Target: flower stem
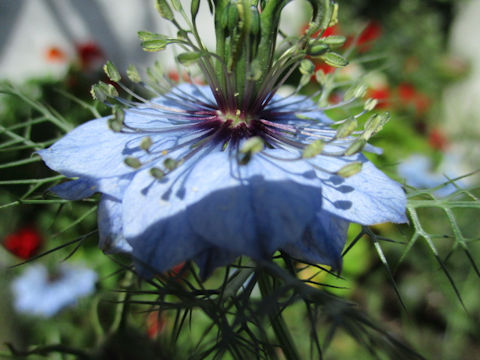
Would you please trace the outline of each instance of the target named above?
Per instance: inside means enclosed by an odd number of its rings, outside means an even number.
[[[287,360],[299,360],[300,358],[298,351],[293,341],[292,337],[282,316],[280,308],[276,299],[274,299],[269,306],[271,310],[268,313],[271,325],[280,346]],[[263,299],[272,298],[274,297],[275,287],[274,283],[272,283],[271,278],[263,271],[258,271],[257,274],[258,283]]]

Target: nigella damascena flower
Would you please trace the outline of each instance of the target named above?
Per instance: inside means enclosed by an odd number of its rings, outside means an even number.
[[[94,291],[97,278],[97,274],[92,270],[87,268],[65,264],[60,265],[54,274],[50,274],[47,268],[41,264],[35,264],[29,266],[24,273],[13,281],[11,285],[11,289],[14,297],[14,308],[21,313],[46,317],[50,317],[56,314],[61,310],[66,307],[74,305],[79,298],[86,296]]]
[[[349,221],[366,225],[390,221],[405,222],[405,196],[399,185],[387,177],[361,154],[341,156],[350,142],[341,140],[325,145],[323,153],[311,158],[302,157],[302,146],[312,139],[333,137],[336,133],[330,129],[330,120],[320,111],[312,111],[312,102],[302,97],[283,98],[276,96],[246,123],[221,112],[209,88],[192,85],[181,85],[165,95],[125,111],[124,132],[115,132],[110,129],[106,118],[91,121],[79,127],[40,154],[49,167],[69,177],[79,178],[52,189],[62,197],[76,199],[89,196],[96,192],[102,193],[98,216],[101,247],[106,250],[131,252],[136,260],[158,271],[164,271],[185,260],[194,259],[204,269],[229,262],[238,255],[247,255],[255,259],[269,257],[276,250],[281,249],[298,258],[339,268]],[[242,146],[253,137],[261,138],[268,145],[254,154],[242,150]],[[349,163],[363,163],[361,172],[349,177],[341,177],[337,173]],[[124,159],[139,159],[138,168],[130,167]]]
[[[184,84],[166,89],[166,78],[144,86],[158,94],[150,101],[121,86],[139,102],[121,100],[114,89],[103,84],[97,91],[108,90],[113,99],[126,107],[114,117],[93,120],[75,129],[48,149],[38,152],[49,167],[75,180],[57,186],[52,190],[66,199],[85,198],[96,192],[102,193],[98,214],[101,247],[106,251],[131,253],[142,273],[149,274],[166,270],[183,261],[192,259],[198,264],[203,274],[242,255],[257,259],[269,258],[275,250],[282,250],[298,259],[329,265],[338,270],[341,266],[341,255],[349,222],[367,225],[390,221],[405,222],[405,196],[400,186],[382,173],[359,152],[382,121],[374,116],[358,138],[352,135],[358,116],[334,124],[310,98],[296,94],[282,97],[275,93],[281,84],[298,65],[308,80],[309,63],[302,60],[306,57],[305,47],[320,48],[301,42],[274,62],[272,49],[259,52],[258,46],[272,47],[275,41],[242,42],[248,49],[228,52],[229,41],[219,47],[217,57],[205,51],[183,54],[178,60],[197,60],[209,85]],[[151,48],[171,41],[159,35],[143,34],[144,46]],[[250,9],[259,13],[270,11],[280,3],[268,1]],[[121,77],[109,63],[106,70],[117,83]],[[259,36],[277,36],[274,30],[255,33]],[[303,39],[307,41],[325,41],[312,38],[308,32]],[[273,26],[270,18],[265,18],[265,27]],[[230,37],[228,29],[216,36]],[[173,16],[163,8],[166,17]],[[188,36],[177,41],[187,42]],[[234,2],[233,10],[241,3]]]

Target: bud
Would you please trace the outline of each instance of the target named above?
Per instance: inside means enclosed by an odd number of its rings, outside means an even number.
[[[157,39],[153,40],[147,40],[142,42],[141,45],[144,51],[153,52],[161,51],[165,49],[168,43],[166,39]]]
[[[301,61],[300,65],[299,70],[302,75],[306,75],[310,76],[313,74],[315,67],[312,61],[308,60],[309,59],[305,59]]]
[[[308,54],[314,57],[323,55],[324,54],[329,50],[329,46],[325,44],[321,43],[322,44],[316,44],[311,46],[307,51]]]
[[[346,40],[345,36],[337,35],[332,35],[322,39],[323,43],[328,45],[333,48],[343,46]]]
[[[328,65],[335,67],[343,67],[349,64],[348,63],[348,62],[344,57],[337,53],[333,52],[329,52],[327,53],[321,57],[324,62]]]
[[[201,53],[197,52],[184,52],[186,53],[182,53],[177,56],[177,60],[183,65],[187,65],[186,66],[190,65],[194,63],[201,57]]]
[[[196,17],[198,13],[199,9],[200,0],[192,0],[191,3],[191,16],[193,21],[195,21]]]
[[[155,7],[162,17],[170,21],[174,19],[174,17],[173,13],[168,4],[166,1],[167,0],[156,0]]]
[[[137,35],[140,41],[159,40],[165,40],[166,38],[166,36],[161,34],[158,34],[146,31],[139,31],[138,30]]]

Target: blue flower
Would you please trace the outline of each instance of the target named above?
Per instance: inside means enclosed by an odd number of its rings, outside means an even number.
[[[52,190],[65,199],[81,199],[97,192],[102,193],[98,213],[100,247],[107,252],[131,252],[141,273],[162,272],[183,261],[192,259],[198,264],[204,276],[214,268],[229,263],[242,254],[255,259],[269,259],[273,252],[280,249],[299,259],[332,266],[336,270],[341,269],[341,252],[345,242],[347,229],[351,222],[368,225],[386,222],[405,223],[406,198],[401,187],[381,172],[359,152],[351,150],[357,143],[355,138],[339,136],[331,127],[332,121],[307,98],[297,95],[283,98],[277,95],[271,96],[248,112],[230,112],[221,107],[209,87],[183,84],[156,98],[125,109],[122,130],[113,132],[108,118],[96,119],[81,125],[51,146],[39,153],[49,167],[74,180],[58,185]]]
[[[397,167],[398,175],[404,179],[408,185],[421,189],[426,189],[439,187],[434,193],[441,198],[449,195],[466,186],[464,180],[456,180],[454,184],[448,181],[458,178],[462,173],[459,167],[460,160],[452,153],[446,155],[436,172],[433,169],[433,164],[431,159],[424,155],[418,154],[414,154],[402,162]]]
[[[67,264],[61,264],[57,270],[57,273],[51,276],[45,266],[40,264],[35,264],[28,267],[22,275],[17,278],[12,282],[11,287],[14,297],[14,307],[20,313],[28,314],[46,317],[50,317],[54,315],[64,308],[75,304],[78,298],[86,296],[94,291],[97,276],[94,271],[87,268],[71,266]]]

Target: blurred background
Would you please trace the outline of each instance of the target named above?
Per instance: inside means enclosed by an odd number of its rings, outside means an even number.
[[[407,226],[380,225],[373,228],[370,240],[366,235],[345,255],[343,279],[305,267],[299,274],[306,277],[315,275],[318,282],[333,285],[324,290],[354,301],[388,331],[405,340],[427,358],[444,359],[480,359],[480,275],[477,265],[479,259],[480,209],[478,198],[480,160],[480,0],[384,0],[340,0],[339,24],[328,28],[324,35],[344,35],[348,40],[340,52],[348,55],[351,64],[337,71],[323,63],[316,63],[316,70],[341,82],[362,79],[367,86],[366,95],[378,101],[377,110],[391,112],[392,119],[373,142],[384,150],[383,155],[371,155],[374,163],[409,189],[411,225]],[[182,79],[170,54],[143,53],[136,35],[139,30],[163,33],[171,31],[160,19],[151,0],[1,0],[0,5],[0,78],[3,88],[0,98],[0,240],[4,246],[0,249],[1,282],[5,289],[0,297],[0,343],[10,343],[20,350],[34,344],[60,343],[83,348],[100,348],[97,335],[117,320],[109,304],[120,299],[113,289],[124,286],[125,278],[117,273],[119,267],[96,249],[95,202],[51,203],[30,196],[45,190],[42,182],[16,180],[55,177],[31,152],[50,144],[61,132],[58,125],[43,122],[40,118],[60,119],[62,132],[107,111],[105,107],[90,98],[90,86],[105,77],[102,68],[107,59],[113,61],[121,71],[133,62],[140,70],[158,61],[173,83]],[[173,317],[167,312],[146,312],[142,309],[130,315],[137,332],[130,340],[168,358],[167,351],[158,349]],[[335,337],[326,353],[326,359],[374,359],[344,333]],[[283,30],[288,34],[301,34],[308,22],[308,3],[299,0],[291,3],[283,14]],[[208,6],[202,4],[199,22],[206,44],[214,47],[213,29],[208,18]],[[7,267],[33,258],[44,251],[69,244],[68,246],[33,262],[11,269]],[[301,334],[303,324],[296,308],[286,317]],[[27,277],[28,269],[37,264],[45,265],[45,277],[38,267],[33,278]],[[31,305],[24,299],[27,290],[37,286]],[[378,240],[389,264],[383,263],[375,245]],[[49,288],[57,280],[66,282],[57,286],[68,294],[60,297],[57,288]],[[335,103],[341,95],[341,90],[329,93],[329,101]],[[72,281],[77,285],[68,286],[71,272],[85,275]],[[350,231],[352,240],[361,229],[352,225]],[[70,255],[67,262],[74,270],[58,267]],[[114,353],[120,344],[107,344]],[[186,355],[177,349],[174,359]],[[312,79],[312,88],[318,85],[318,79]],[[182,339],[184,345],[188,348],[189,339]],[[38,298],[48,299],[40,306]],[[300,336],[299,343],[308,342]],[[413,188],[426,189],[417,193]]]

